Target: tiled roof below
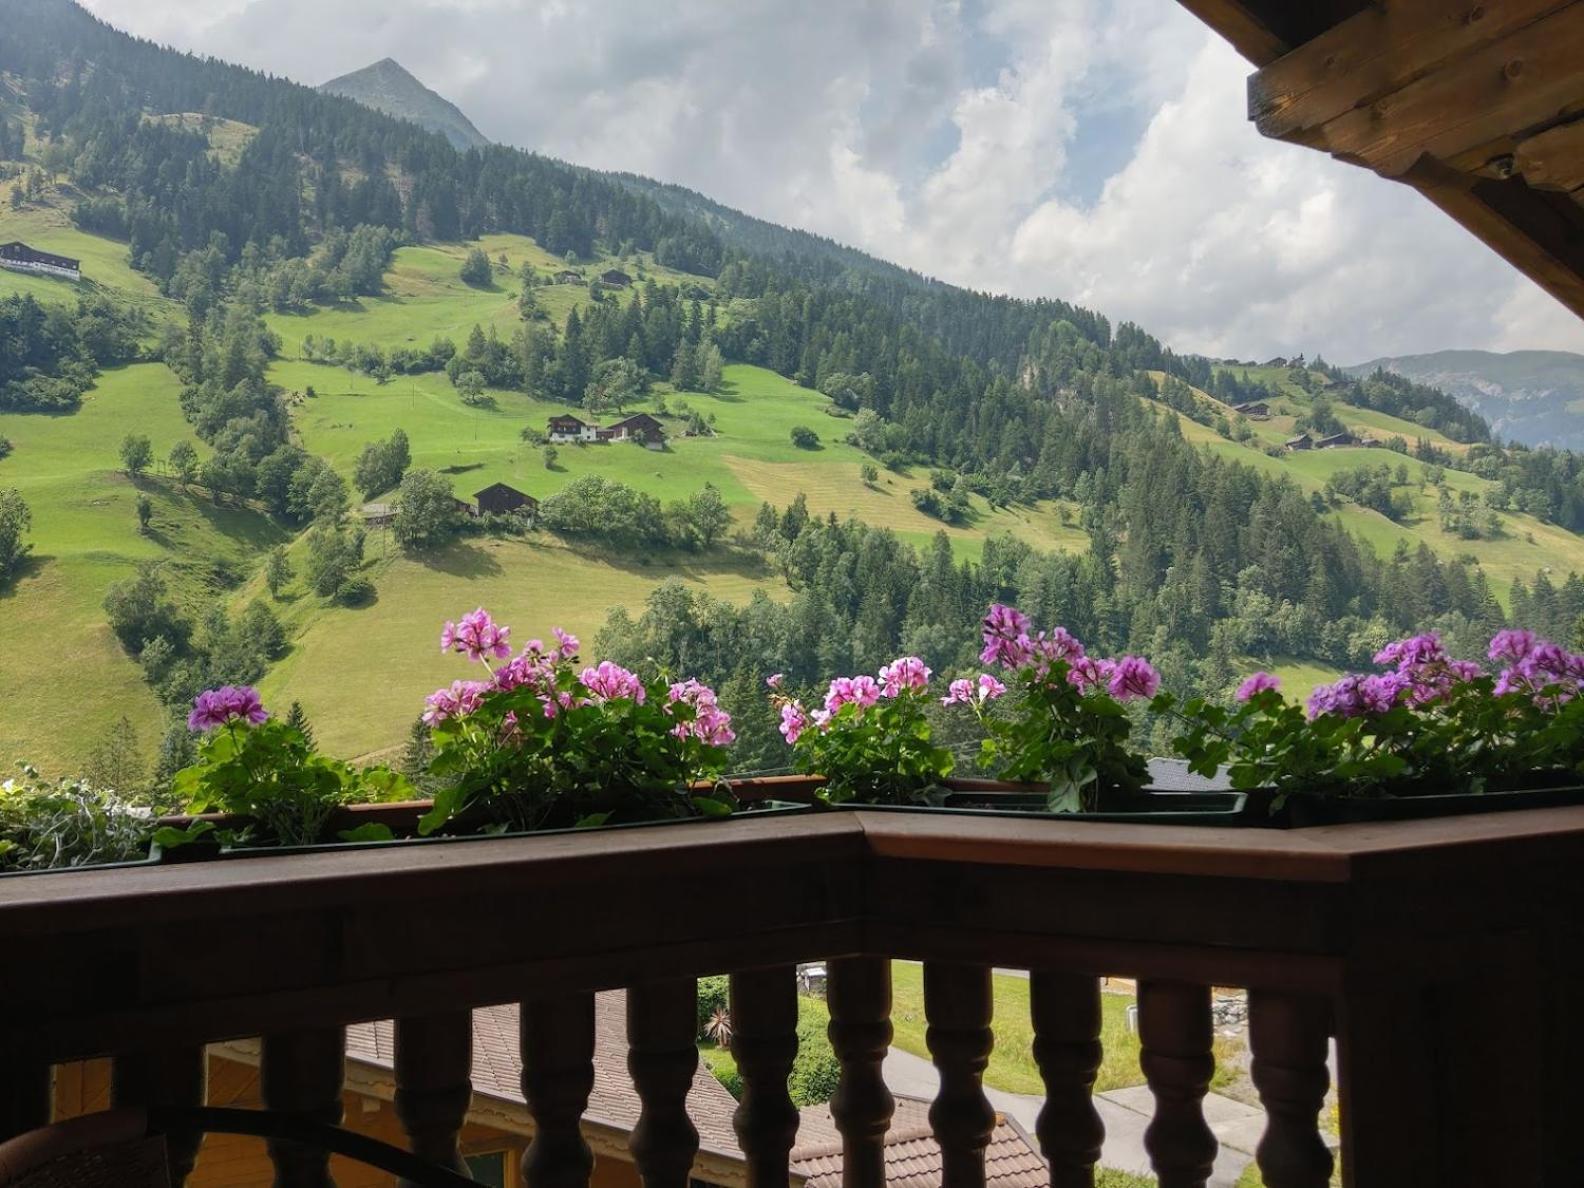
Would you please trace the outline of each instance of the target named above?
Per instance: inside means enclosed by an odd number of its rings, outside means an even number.
[[[618,990],[596,994],[595,1080],[585,1118],[590,1122],[629,1132],[637,1123],[641,1107],[627,1065],[626,992]],[[473,1083],[475,1093],[525,1105],[520,1085],[519,1008],[513,1003],[473,1011]],[[734,1159],[743,1157],[731,1124],[736,1101],[701,1062],[688,1095],[688,1109],[704,1151]],[[348,1027],[347,1058],[393,1070],[395,1046],[391,1020]]]
[[[928,1102],[899,1095],[885,1147],[886,1179],[889,1188],[943,1188],[943,1178],[940,1146],[932,1135],[928,1121]],[[792,1153],[792,1172],[805,1179],[803,1188],[842,1188],[841,1141],[828,1106],[815,1106],[802,1110],[798,1142]],[[1042,1188],[1049,1183],[1048,1167],[1028,1136],[1011,1119],[999,1118],[986,1153],[986,1184],[992,1188]]]

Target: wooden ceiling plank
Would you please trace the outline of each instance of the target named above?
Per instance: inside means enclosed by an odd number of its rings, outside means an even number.
[[[1338,157],[1364,164],[1387,176],[1398,176],[1427,151],[1443,159],[1475,145],[1555,121],[1584,97],[1584,0],[1576,0],[1566,8],[1362,108],[1350,109],[1321,128],[1318,143]]]
[[[1266,25],[1250,6],[1237,0],[1179,0],[1182,5],[1226,39],[1235,49],[1257,67],[1277,60],[1292,48]]]
[[[1517,145],[1514,154],[1514,168],[1531,186],[1567,192],[1576,191],[1584,186],[1584,119],[1578,119],[1524,140]]]
[[[1410,83],[1456,56],[1469,53],[1572,4],[1574,0],[1463,0],[1393,0],[1357,14],[1256,72],[1249,80],[1249,116],[1264,135],[1279,139],[1297,138],[1304,130],[1316,128],[1350,109],[1361,106]]]

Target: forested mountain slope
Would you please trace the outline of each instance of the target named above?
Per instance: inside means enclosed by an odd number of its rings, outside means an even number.
[[[802,681],[880,663],[905,646],[943,671],[971,662],[972,625],[989,598],[1016,599],[1045,623],[1063,622],[1099,649],[1151,653],[1178,689],[1221,693],[1249,657],[1306,671],[1364,662],[1391,633],[1437,626],[1462,650],[1509,617],[1550,633],[1571,632],[1584,604],[1584,473],[1575,454],[1493,444],[1487,424],[1441,392],[1394,376],[1351,377],[1316,360],[1263,367],[1176,356],[1145,331],[1055,299],[1030,301],[966,292],[670,192],[494,145],[461,153],[441,135],[309,88],[127,38],[64,0],[5,0],[20,18],[0,43],[1,236],[80,256],[109,309],[137,308],[137,382],[122,390],[187,428],[153,443],[158,465],[134,468],[106,441],[81,454],[84,478],[113,487],[120,524],[146,494],[153,517],[132,548],[102,552],[65,630],[115,634],[95,660],[143,682],[145,731],[205,682],[245,678],[336,718],[335,749],[358,754],[399,741],[425,687],[447,678],[431,644],[436,620],[497,598],[527,636],[567,618],[623,656],[687,662],[751,714],[765,671]],[[30,325],[53,302],[73,324],[46,358],[0,338],[0,434],[16,440],[0,480],[49,503],[53,444],[127,374],[97,328],[114,319],[69,284],[0,272],[0,313]],[[666,426],[668,449],[543,447],[551,413],[607,420],[642,408]],[[36,513],[36,550],[2,595],[47,625],[72,528]],[[493,480],[545,499],[535,531],[443,514]],[[229,536],[223,567],[195,574],[176,547],[193,516]],[[366,534],[356,508],[365,499],[441,509],[433,520]],[[1290,454],[1283,440],[1342,432],[1376,443]],[[50,739],[48,705],[0,750]],[[358,675],[364,645],[390,660],[381,683]]]
[[[1382,358],[1347,369],[1350,374],[1364,376],[1381,369],[1445,390],[1486,420],[1505,438],[1535,446],[1549,445],[1576,450],[1584,447],[1584,355],[1561,351],[1516,351],[1504,353],[1466,350],[1451,350],[1419,355]]]

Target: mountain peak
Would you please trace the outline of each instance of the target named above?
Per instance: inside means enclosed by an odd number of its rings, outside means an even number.
[[[489,143],[459,108],[426,86],[413,74],[392,57],[385,57],[361,69],[323,83],[319,90],[341,96],[443,135],[460,151],[483,146]]]

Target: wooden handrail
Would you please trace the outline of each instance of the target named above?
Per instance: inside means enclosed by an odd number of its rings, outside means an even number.
[[[1266,1013],[1256,1076],[1281,1121],[1269,1158],[1310,1179],[1324,1171],[1305,1120],[1316,1102],[1318,1028],[1331,1027],[1340,1046],[1346,1171],[1352,1184],[1474,1184],[1498,1164],[1511,1185],[1566,1182],[1542,1177],[1570,1165],[1572,1120],[1584,1102],[1571,1071],[1584,1061],[1584,1034],[1570,1007],[1583,983],[1584,807],[1279,832],[850,810],[628,830],[252,858],[0,881],[0,1104],[41,1065],[253,1036],[281,1036],[375,1019],[419,1019],[501,1002],[580,1003],[595,989],[672,986],[697,973],[781,970],[808,959],[850,959],[832,968],[866,970],[885,957],[919,958],[931,967],[1021,966],[1067,980],[1075,1000],[1095,974],[1129,974],[1154,987],[1149,1039],[1157,1078],[1179,1103],[1158,1148],[1177,1179],[1194,1179],[1208,1149],[1192,1113],[1202,1068],[1201,994],[1172,987],[1250,986]],[[687,1135],[667,1104],[676,1006],[657,1011],[643,1062],[664,1136],[646,1157],[676,1179]],[[972,1105],[979,1005],[942,1007],[953,1100]],[[758,1170],[771,1178],[784,1157],[783,1105],[763,1096],[742,1117],[743,1133],[766,1145]],[[1436,1151],[1400,1160],[1380,1135],[1408,1099],[1436,1120],[1422,1133]],[[852,1076],[870,1076],[874,1054],[852,1038],[872,1023],[850,977],[840,1007]],[[1071,1099],[1046,1127],[1076,1176],[1092,1141]],[[785,1004],[748,1026],[750,1074],[776,1068]],[[1087,1021],[1064,1033],[1045,1015],[1040,1033],[1073,1047],[1072,1070],[1048,1073],[1082,1094]],[[947,1105],[953,1156],[972,1175],[983,1124]],[[435,1114],[436,1150],[453,1152],[454,1106]],[[1496,1132],[1527,1142],[1518,1165],[1496,1159]],[[322,1076],[288,1104],[309,1110],[332,1089]],[[843,1099],[867,1119],[880,1111],[873,1092]],[[555,1092],[557,1074],[534,1082],[540,1094]]]

